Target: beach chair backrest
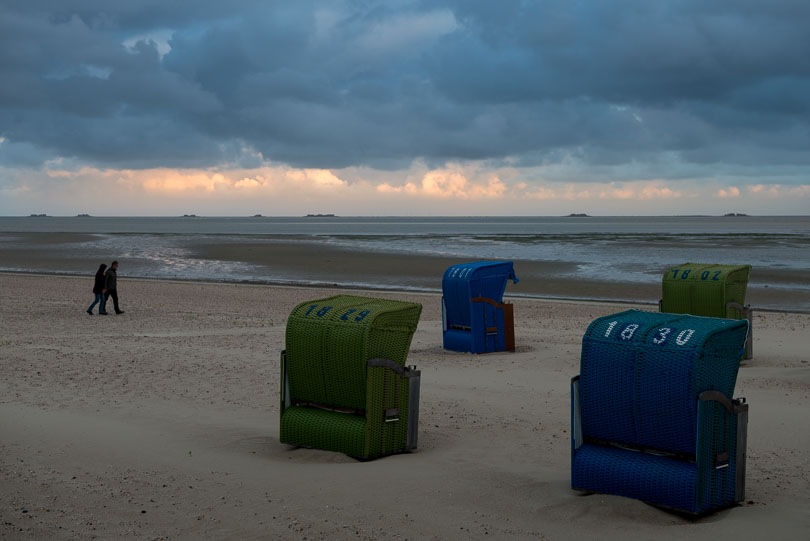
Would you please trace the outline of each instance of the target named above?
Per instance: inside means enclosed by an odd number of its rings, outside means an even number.
[[[442,287],[446,316],[448,325],[470,326],[471,310],[470,300],[481,296],[501,304],[508,280],[519,282],[514,270],[513,262],[479,261],[454,265],[448,268],[443,275]]]
[[[366,408],[367,361],[374,358],[386,358],[404,367],[413,335],[421,313],[422,304],[346,295],[340,295],[301,303],[292,310],[286,326],[286,359],[291,401],[362,410]]]
[[[716,390],[732,397],[748,328],[748,321],[630,310],[597,319],[591,323],[584,337],[581,357],[580,390],[583,436],[594,441],[626,445],[634,448],[692,455],[696,452],[697,401],[701,391]]]
[[[737,309],[727,306],[729,302],[744,306],[747,286],[751,269],[751,265],[724,265],[693,263],[686,263],[667,269],[662,279],[662,297],[661,312],[676,313],[713,317],[724,317],[738,318],[742,317]]]

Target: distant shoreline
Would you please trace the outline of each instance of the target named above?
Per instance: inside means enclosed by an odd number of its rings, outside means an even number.
[[[80,213],[76,214],[62,214],[36,213],[13,215],[0,215],[0,218],[76,218],[89,217],[105,219],[166,219],[194,217],[205,219],[242,219],[246,218],[287,219],[322,217],[345,219],[470,219],[548,219],[577,217],[600,218],[705,218],[739,217],[760,218],[799,218],[810,217],[810,214],[772,214],[726,213],[714,214],[666,214],[632,215],[606,215],[586,213],[574,213],[554,215],[510,215],[506,214],[490,215],[372,215],[300,214],[275,215],[269,214],[235,215],[177,214],[155,215],[112,215]]]

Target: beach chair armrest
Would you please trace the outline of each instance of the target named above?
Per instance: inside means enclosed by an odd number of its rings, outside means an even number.
[[[415,366],[401,366],[389,359],[375,358],[367,361],[368,372],[367,383],[367,401],[366,416],[369,423],[399,424],[403,419],[407,424],[406,450],[412,450],[417,447],[421,373]]]
[[[699,470],[705,471],[731,468],[735,476],[735,501],[744,500],[747,438],[748,411],[749,407],[745,398],[730,399],[719,391],[713,390],[704,392],[699,395],[698,409],[697,446],[696,458]]]
[[[291,402],[289,386],[289,380],[287,372],[286,355],[286,349],[281,351],[280,357],[281,377],[281,398],[280,411],[283,415],[284,410],[291,405]]]
[[[487,334],[499,336],[499,340],[503,341],[500,348],[512,352],[515,348],[514,325],[514,306],[509,303],[499,303],[487,297],[475,297],[470,300],[472,304],[471,317],[471,330],[475,336],[481,336]]]
[[[737,319],[747,319],[748,323],[748,335],[746,341],[744,360],[753,358],[753,310],[749,304],[744,306],[736,302],[727,302],[726,307],[727,317],[733,317]]]
[[[727,308],[732,308],[741,312],[744,316],[749,317],[749,314],[753,312],[753,310],[750,305],[743,306],[742,304],[735,302],[729,302],[725,304]]]
[[[572,453],[583,444],[581,410],[580,385],[580,374],[571,379],[571,427],[572,449]]]
[[[485,297],[475,297],[470,299],[470,302],[475,303],[485,303],[489,304],[494,307],[497,308],[501,305],[500,304],[492,299]]]

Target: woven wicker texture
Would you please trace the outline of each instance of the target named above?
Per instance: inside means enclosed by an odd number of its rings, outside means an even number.
[[[421,304],[362,297],[342,295],[302,303],[294,308],[288,320],[286,335],[286,366],[291,404],[311,404],[319,407],[291,407],[281,412],[281,442],[343,452],[356,457],[367,458],[404,450],[406,446],[409,380],[384,367],[367,367],[367,361],[374,358],[388,359],[403,367],[421,311]],[[397,421],[393,421],[391,411],[397,411]],[[332,408],[344,411],[327,411],[318,408]]]
[[[737,416],[728,414],[721,404],[714,402],[698,402],[699,418],[696,461],[698,465],[698,488],[696,508],[698,512],[730,504],[735,501],[735,487],[737,468],[736,460],[737,446],[736,434],[737,428]],[[714,467],[715,457],[727,451],[730,459],[727,467],[720,469]]]
[[[366,435],[366,447],[364,457],[381,456],[405,450],[407,437],[409,379],[401,378],[393,372],[382,367],[369,367],[369,389],[366,413],[368,420]],[[396,410],[397,422],[386,422],[385,411]]]
[[[747,285],[751,268],[751,265],[722,265],[691,263],[686,263],[669,269],[664,274],[662,281],[662,312],[689,314],[702,316],[740,319],[746,317],[739,310],[726,306],[730,301],[744,306]]]
[[[501,302],[508,280],[518,283],[513,267],[513,262],[480,261],[454,265],[445,270],[442,281],[442,290],[445,303],[448,325],[470,326],[470,299],[477,297],[486,297],[498,303]]]
[[[716,403],[697,402],[702,391],[715,390],[732,397],[747,331],[747,321],[700,317],[631,310],[594,320],[583,338],[580,381],[582,432],[586,444],[574,452],[572,470],[573,487],[623,495],[692,512],[700,512],[734,501],[734,464],[721,470],[714,470],[714,458],[722,452],[735,453],[736,418]],[[637,451],[618,449],[615,445],[627,446]],[[673,455],[664,458],[650,452]],[[684,501],[684,493],[691,495]]]
[[[480,261],[454,265],[445,270],[442,281],[444,317],[443,347],[448,350],[479,353],[507,350],[506,333],[511,336],[509,348],[513,349],[513,320],[505,321],[503,307],[493,305],[486,302],[471,302],[475,298],[485,298],[500,304],[508,282],[511,278],[514,284],[519,281],[515,273],[512,262]]]
[[[285,410],[282,418],[280,438],[283,443],[294,443],[300,446],[341,452],[353,456],[362,457],[366,455],[366,419],[362,416],[324,410],[312,407],[291,406]]]
[[[572,471],[572,486],[602,493],[615,494],[638,499],[647,502],[691,512],[696,512],[697,468],[695,463],[623,449],[585,444],[576,451],[575,466]]]

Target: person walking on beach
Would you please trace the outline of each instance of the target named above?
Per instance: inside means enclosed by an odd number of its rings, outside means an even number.
[[[106,275],[105,271],[108,265],[101,263],[95,277],[93,291],[95,295],[95,299],[87,310],[88,315],[93,315],[93,309],[97,303],[99,305],[99,315],[107,315],[105,309],[105,305],[106,279]]]
[[[120,311],[117,290],[117,277],[118,261],[113,261],[106,273],[106,285],[105,302],[111,296],[113,300],[115,313],[117,314],[122,314],[125,312],[121,310]]]

